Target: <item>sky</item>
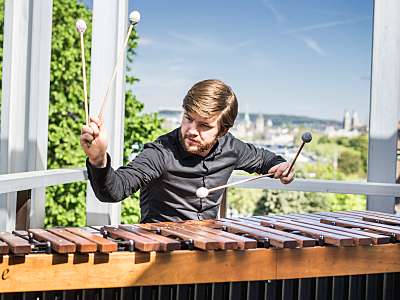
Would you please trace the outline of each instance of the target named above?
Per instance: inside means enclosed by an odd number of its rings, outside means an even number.
[[[166,108],[179,108],[188,89],[198,81],[210,78],[221,79],[232,87],[238,98],[240,112],[301,115],[324,119],[342,120],[345,110],[356,110],[362,121],[367,122],[369,111],[373,0],[250,0],[189,1],[177,0],[129,0],[130,8],[140,10],[142,18],[136,29],[140,37],[136,58],[133,64],[133,73],[141,81],[132,87],[139,100],[145,104],[145,112],[151,112]]]

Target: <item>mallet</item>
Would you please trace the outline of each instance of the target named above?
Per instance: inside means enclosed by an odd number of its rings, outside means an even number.
[[[99,119],[102,120],[103,118],[105,108],[108,97],[111,90],[112,84],[114,80],[119,66],[123,60],[124,55],[130,35],[132,31],[134,26],[140,21],[140,14],[139,12],[135,10],[130,13],[129,17],[130,25],[127,32],[124,42],[123,46],[120,50],[119,56],[115,65],[112,76],[109,82],[105,96],[103,99],[99,115]]]
[[[84,32],[86,31],[87,27],[87,26],[84,20],[80,19],[78,19],[76,23],[76,29],[80,35],[81,56],[82,64],[83,87],[84,95],[84,101],[85,115],[86,125],[90,124],[89,123],[88,99],[87,90],[86,68],[85,63],[84,39]]]
[[[204,188],[206,187],[201,187],[196,190],[196,196],[200,198],[204,198],[208,196],[210,192],[211,192],[232,186],[251,181],[266,177],[269,177],[274,175],[274,173],[267,173],[269,174],[265,174],[246,179],[231,183],[216,187],[210,189]],[[302,143],[295,156],[285,176],[288,176],[294,165],[299,155],[305,144],[305,143],[309,143],[312,139],[312,136],[310,132],[307,132],[302,135]]]

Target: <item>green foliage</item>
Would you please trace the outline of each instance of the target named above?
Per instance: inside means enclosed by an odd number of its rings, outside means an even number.
[[[360,153],[360,156],[362,165],[362,169],[365,174],[367,173],[367,168],[368,148],[368,138],[367,134],[364,134],[352,139],[350,139],[349,144],[351,148]]]
[[[85,160],[85,155],[79,144],[80,131],[85,118],[84,113],[79,35],[75,29],[75,23],[78,18],[84,19],[88,25],[85,35],[85,51],[87,73],[90,69],[90,58],[91,32],[91,12],[82,4],[72,1],[54,0],[53,5],[53,15],[50,94],[48,164],[48,168],[63,168],[71,166],[84,166]],[[85,206],[86,183],[74,183],[60,186],[54,186],[46,189],[46,211],[45,226],[82,226],[86,224]],[[147,141],[153,140],[160,131],[161,124],[156,114],[140,114],[144,105],[138,101],[131,91],[127,91],[125,101],[125,122],[124,161],[126,162],[132,151],[131,146],[136,145],[139,151]],[[139,221],[139,213],[138,196],[136,194],[123,202],[122,213],[122,221],[126,223],[133,223]],[[134,49],[137,45],[138,36],[134,33],[130,39],[127,53],[128,67],[132,62],[135,54]],[[126,76],[127,88],[131,88],[137,79],[132,76],[129,68]]]
[[[365,210],[366,206],[366,196],[364,195],[342,194],[325,194],[329,197],[328,199],[331,212],[332,211],[353,210]]]
[[[363,195],[353,195],[326,193],[302,192],[275,190],[266,190],[263,195],[256,204],[256,208],[253,215],[277,214],[300,213],[304,213],[324,211],[357,210],[364,210],[366,206],[366,197]]]
[[[362,165],[360,153],[354,150],[349,149],[344,151],[340,153],[338,160],[338,167],[339,171],[340,171],[347,175],[352,174],[359,172]]]
[[[48,168],[63,168],[71,166],[84,166],[85,155],[79,144],[79,139],[81,127],[84,122],[84,113],[79,35],[75,29],[75,23],[78,18],[84,19],[88,25],[85,35],[85,55],[87,66],[90,66],[90,57],[91,25],[91,12],[76,1],[53,1],[52,47],[51,54],[50,89],[48,161]],[[85,226],[85,203],[86,183],[79,182],[65,185],[47,187],[46,192],[46,209],[45,226]]]
[[[293,213],[310,212],[329,210],[329,204],[326,197],[320,197],[315,195],[315,193],[305,192],[288,191],[274,190],[265,190],[263,196],[259,200],[256,205],[256,209],[254,211],[254,215],[260,215],[281,213],[285,214],[289,213]]]
[[[255,189],[247,189],[233,188],[229,188],[227,197],[228,201],[228,205],[230,210],[233,214],[239,214],[244,216],[248,216],[252,215],[256,207],[256,203],[263,194],[263,190]]]
[[[128,224],[139,223],[140,219],[140,213],[139,196],[139,192],[138,192],[123,201],[122,205],[121,216],[121,223],[124,224]]]
[[[346,172],[351,172],[345,174],[357,173],[363,177],[367,172],[368,143],[368,138],[367,134],[363,134],[353,138],[340,137],[336,138],[330,138],[326,136],[318,136],[316,144],[315,142],[308,145],[307,149],[311,151],[319,156],[324,157],[328,157],[334,160],[338,158],[342,153],[344,151],[356,151],[351,154],[348,153],[344,155],[346,158],[351,155],[356,156],[355,152],[357,152],[359,156],[356,158],[358,167],[358,169],[354,171],[355,165],[350,168],[352,171],[346,169]]]

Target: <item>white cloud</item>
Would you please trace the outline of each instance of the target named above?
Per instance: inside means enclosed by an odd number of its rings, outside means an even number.
[[[210,36],[205,37],[201,36],[197,36],[192,34],[188,35],[174,31],[170,31],[167,35],[175,39],[175,43],[171,43],[174,45],[178,42],[184,44],[179,46],[179,48],[189,48],[193,49],[194,48],[198,50],[204,50],[216,52],[221,52],[234,51],[238,49],[242,48],[250,44],[252,42],[249,40],[243,41],[236,43],[225,42],[221,39],[216,39]]]
[[[284,23],[288,22],[288,21],[285,15],[280,12],[276,7],[272,5],[271,1],[267,0],[262,0],[262,4],[269,10],[274,17],[277,22],[280,23]]]
[[[139,45],[141,46],[145,46],[152,45],[156,44],[156,41],[154,39],[146,37],[140,37],[139,41]]]
[[[322,56],[326,56],[327,54],[321,47],[318,42],[311,38],[306,36],[296,36],[301,40],[302,40],[307,47],[318,54]]]
[[[322,29],[334,27],[349,24],[361,22],[370,19],[370,17],[361,17],[357,18],[354,18],[345,20],[341,20],[337,21],[320,23],[312,25],[297,28],[286,31],[285,33],[290,33],[288,34],[294,33],[305,32]]]

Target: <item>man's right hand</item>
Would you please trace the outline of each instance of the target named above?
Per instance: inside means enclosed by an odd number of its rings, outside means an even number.
[[[107,155],[106,153],[108,144],[106,135],[106,131],[103,124],[103,121],[96,117],[91,117],[89,125],[84,125],[81,130],[80,143],[84,151],[88,157],[90,163],[96,167],[105,167],[107,163]]]

